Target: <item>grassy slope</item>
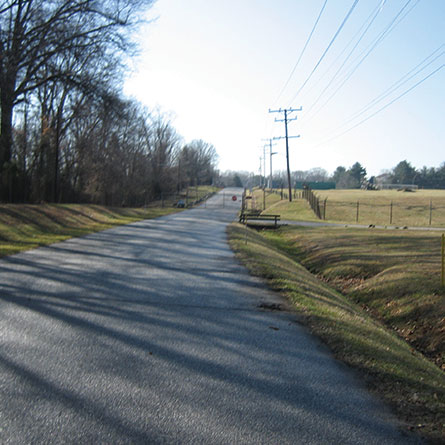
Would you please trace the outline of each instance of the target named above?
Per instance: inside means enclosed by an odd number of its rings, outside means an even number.
[[[388,329],[368,311],[365,311],[351,299],[337,291],[310,272],[297,261],[310,252],[318,252],[323,250],[319,244],[321,239],[329,239],[333,242],[333,237],[325,236],[319,228],[319,238],[308,241],[308,251],[304,246],[304,242],[296,242],[294,237],[297,229],[285,229],[284,233],[276,232],[266,237],[251,230],[246,230],[238,225],[232,225],[229,231],[231,246],[253,274],[266,278],[272,288],[285,294],[294,304],[298,311],[306,316],[307,323],[315,334],[328,344],[338,358],[360,371],[373,391],[379,394],[394,407],[399,416],[409,422],[410,429],[418,429],[429,438],[440,442],[445,440],[445,374],[434,364],[417,351],[392,330]],[[324,264],[331,264],[335,254],[342,258],[341,250],[336,250]],[[323,261],[320,256],[317,264],[321,265]],[[312,257],[312,267],[316,263]],[[352,280],[357,280],[356,274]],[[349,260],[353,259],[352,253]],[[392,283],[391,277],[388,284]]]
[[[397,332],[414,347],[430,358],[445,371],[445,289],[441,287],[441,235],[433,232],[406,231],[393,233],[382,230],[357,230],[338,228],[288,228],[281,231],[280,240],[297,255],[303,265],[359,304]]]
[[[117,208],[107,208],[102,206],[92,205],[60,204],[22,205],[5,204],[0,206],[0,257],[60,241],[73,237],[110,228],[117,225],[127,224],[138,220],[152,218],[177,211],[172,208],[151,208],[147,209]]]
[[[264,201],[263,196],[263,190],[255,189],[252,195],[253,199],[247,201],[248,208],[254,208],[263,209],[263,204],[265,200],[266,208],[265,213],[280,214],[282,220],[295,220],[316,221],[320,221],[315,215],[306,201],[301,199],[296,199],[291,202],[281,199],[279,194],[275,193],[266,192],[266,197]]]

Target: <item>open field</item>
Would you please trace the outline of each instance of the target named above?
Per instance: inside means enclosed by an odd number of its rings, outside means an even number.
[[[273,231],[258,232],[235,224],[229,228],[230,243],[240,259],[254,274],[265,278],[272,288],[284,294],[293,304],[311,330],[327,344],[338,358],[359,371],[370,388],[388,402],[412,430],[416,430],[435,442],[442,444],[445,440],[445,374],[441,368],[445,364],[444,346],[445,324],[445,293],[440,287],[439,263],[440,237],[433,233],[394,232],[346,229],[342,228],[304,228],[288,227]]]
[[[351,223],[359,223],[381,225],[420,226],[435,226],[445,226],[445,190],[420,190],[408,192],[392,190],[369,191],[357,190],[324,190],[315,192],[322,203],[326,198],[326,220]]]
[[[382,225],[438,227],[445,227],[445,190],[420,190],[409,192],[390,190],[375,191],[353,190],[321,190],[313,192],[319,197],[321,208],[326,204],[326,210],[325,215],[326,221],[334,222]],[[266,191],[266,212],[282,212],[282,219],[295,220],[318,220],[307,204],[298,205],[303,199],[296,199],[290,204],[287,199],[280,200],[280,194]],[[254,201],[259,209],[264,209],[263,191],[257,189],[253,191]]]
[[[0,257],[60,241],[73,237],[84,235],[116,226],[126,224],[139,220],[153,218],[178,211],[174,208],[108,208],[103,206],[93,205],[67,204],[45,204],[37,205],[5,204],[0,206]]]

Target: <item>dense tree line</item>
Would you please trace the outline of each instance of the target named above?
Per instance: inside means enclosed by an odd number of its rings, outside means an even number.
[[[419,169],[412,167],[410,163],[405,160],[399,163],[390,173],[390,182],[397,184],[415,184],[422,188],[437,189],[445,189],[445,162],[437,168],[424,166],[423,168]]]
[[[124,98],[121,91],[125,60],[135,52],[129,33],[134,31],[142,12],[152,4],[151,0],[0,0],[0,200],[12,202],[91,202],[112,205],[141,205],[166,193],[171,193],[186,186],[211,182],[214,176],[217,157],[214,147],[202,141],[194,141],[185,145],[166,116],[155,112],[150,112],[135,101]]]
[[[351,167],[338,166],[332,175],[329,175],[327,171],[320,168],[316,168],[306,171],[298,171],[293,173],[294,181],[321,182],[335,182],[337,188],[342,188],[347,189],[365,187],[373,188],[379,184],[389,184],[416,185],[421,188],[438,189],[445,189],[445,162],[439,168],[431,167],[424,167],[418,170],[405,160],[400,162],[391,170],[376,177],[372,176],[368,178],[366,169],[358,162],[354,163]]]
[[[365,188],[373,189],[382,184],[416,185],[420,188],[437,189],[445,189],[445,162],[438,167],[424,167],[418,170],[405,160],[398,163],[395,167],[388,171],[385,171],[377,177],[373,176],[368,177],[366,168],[358,162],[354,163],[351,167],[338,166],[335,171],[331,174],[326,170],[322,168],[314,168],[305,171],[301,170],[292,172],[291,179],[293,184],[304,182],[309,183],[319,182],[328,183],[335,183],[336,188],[344,189]],[[257,175],[250,174],[246,172],[227,172],[221,176],[224,182],[230,185],[235,185],[235,177],[237,185],[240,183],[247,187],[260,186],[264,183],[264,179]],[[287,176],[285,171],[276,171],[273,175],[273,185],[275,188],[286,187],[287,183]]]

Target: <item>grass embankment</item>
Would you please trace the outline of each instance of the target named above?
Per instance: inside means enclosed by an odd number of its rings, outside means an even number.
[[[139,220],[153,218],[178,211],[174,208],[111,208],[95,205],[59,204],[24,205],[5,204],[0,206],[0,257],[31,249],[67,239],[103,230],[119,225],[127,224]]]
[[[359,371],[371,389],[389,403],[410,428],[439,443],[445,442],[445,373],[440,369],[445,326],[444,293],[440,288],[437,264],[437,235],[402,232],[400,239],[394,238],[394,232],[359,230],[352,231],[341,228],[283,228],[277,231],[256,232],[234,223],[229,229],[231,246],[253,274],[266,278],[270,286],[291,300],[312,331],[330,347],[336,357]],[[427,359],[417,347],[432,359]]]
[[[289,250],[305,267],[357,303],[393,329],[413,346],[445,370],[445,289],[441,287],[441,237],[438,233],[405,231],[396,233],[383,230],[374,230],[331,228],[284,228],[278,237],[270,235],[280,242],[283,248]]]
[[[281,195],[278,191],[272,192],[266,190],[264,195],[262,189],[254,189],[250,199],[246,201],[248,209],[259,209],[268,214],[280,214],[282,220],[294,220],[315,221],[319,221],[310,207],[306,200],[298,199],[294,199],[291,203],[286,199],[281,199]]]

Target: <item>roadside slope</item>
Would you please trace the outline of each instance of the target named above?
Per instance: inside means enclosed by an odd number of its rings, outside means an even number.
[[[174,208],[111,208],[99,205],[83,204],[0,204],[0,257],[14,254],[23,251],[50,244],[70,238],[84,235],[144,219],[149,219],[179,211]]]
[[[228,230],[231,246],[241,260],[254,275],[265,278],[272,289],[280,292],[290,300],[312,331],[329,346],[337,358],[358,370],[371,390],[378,394],[392,406],[400,418],[407,422],[409,430],[418,430],[432,441],[442,444],[445,437],[445,381],[443,372],[377,321],[368,316],[362,309],[340,293],[335,291],[312,274],[282,250],[255,231],[247,229],[238,224],[232,224]]]

